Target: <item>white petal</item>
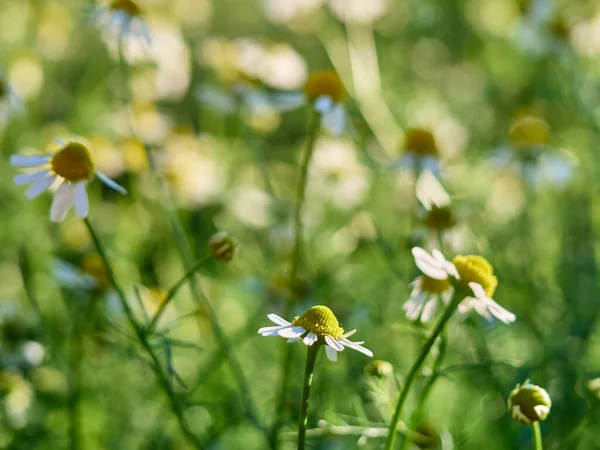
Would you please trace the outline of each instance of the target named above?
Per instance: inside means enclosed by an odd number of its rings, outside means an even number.
[[[318,339],[317,335],[316,334],[311,332],[312,333],[308,333],[304,338],[303,341],[305,345],[310,346],[314,344]]]
[[[45,155],[12,155],[10,159],[10,165],[18,167],[34,167],[44,165],[48,163],[48,159],[53,155],[47,154]]]
[[[533,407],[534,410],[540,418],[546,417],[547,416],[549,412],[549,408],[547,406],[543,405],[537,405]]]
[[[370,357],[374,356],[373,355],[373,352],[363,347],[358,343],[356,342],[352,342],[344,338],[340,341],[344,346],[360,352]]]
[[[479,283],[473,282],[469,282],[468,285],[470,287],[474,294],[476,298],[483,298],[483,299],[487,298],[487,296],[484,289]]]
[[[287,343],[292,343],[297,341],[300,340],[300,337],[297,337],[293,338],[289,338],[287,341]]]
[[[280,330],[278,334],[282,337],[287,338],[294,338],[299,337],[307,331],[304,328],[300,327],[285,327]]]
[[[332,348],[328,346],[325,346],[325,349],[327,357],[329,360],[334,362],[337,361],[337,351]]]
[[[272,322],[282,326],[291,325],[291,323],[276,314],[272,313],[267,316]]]
[[[73,203],[74,192],[73,187],[71,184],[65,181],[59,187],[54,195],[54,198],[52,203],[50,216],[51,220],[56,222],[64,219],[66,215]]]
[[[435,296],[431,296],[431,298],[425,305],[423,309],[423,311],[421,315],[421,321],[425,323],[427,322],[434,316],[437,309],[438,299],[437,295]]]
[[[329,335],[325,335],[325,340],[327,345],[332,348],[338,351],[343,351],[344,349],[343,345],[335,339]]]
[[[429,211],[433,206],[442,207],[450,205],[450,197],[430,170],[427,170],[422,171],[417,180],[415,188],[417,197],[423,206]]]
[[[89,201],[88,196],[86,190],[86,182],[79,182],[74,185],[74,201],[76,212],[79,218],[84,218],[88,216],[89,210]]]
[[[412,251],[416,266],[426,275],[434,279],[443,280],[448,278],[448,274],[446,270],[446,265],[444,261],[441,261],[435,258],[423,249],[415,246]]]
[[[516,320],[516,316],[512,313],[502,307],[492,299],[488,298],[486,304],[487,304],[487,308],[492,315],[506,324],[510,324]]]
[[[30,199],[33,199],[37,197],[45,191],[51,186],[55,179],[55,177],[44,177],[32,183],[26,191],[25,196]]]
[[[346,119],[345,110],[342,105],[337,105],[329,112],[324,114],[322,118],[322,123],[325,128],[330,131],[333,135],[338,136],[342,135],[346,127]]]
[[[342,337],[345,338],[349,337],[355,334],[357,330],[355,329],[345,333]]]
[[[267,337],[279,336],[279,331],[284,327],[278,326],[274,326],[276,327],[263,327],[258,330],[258,331],[262,336]]]
[[[124,188],[114,181],[105,175],[98,171],[94,172],[98,178],[106,185],[112,189],[122,194],[127,194],[127,192]]]
[[[314,107],[316,111],[324,115],[327,114],[333,110],[335,105],[333,101],[330,97],[326,96],[322,96],[318,98],[317,98],[314,103]]]
[[[50,173],[50,170],[41,170],[43,171],[38,171],[30,173],[22,174],[14,176],[13,180],[16,185],[25,185],[34,182]]]

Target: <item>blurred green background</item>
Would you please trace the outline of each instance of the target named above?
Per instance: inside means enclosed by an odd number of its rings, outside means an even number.
[[[597,260],[600,126],[598,104],[600,9],[598,2],[549,0],[138,0],[152,42],[128,35],[125,44],[126,65],[119,62],[116,33],[91,18],[90,10],[106,4],[72,0],[1,0],[0,5],[0,133],[2,156],[0,187],[0,447],[8,449],[190,449],[120,307],[83,222],[72,213],[57,225],[48,220],[51,194],[29,202],[11,179],[18,171],[7,164],[11,154],[48,151],[55,139],[86,139],[99,169],[129,189],[125,198],[96,182],[90,186],[90,217],[112,258],[119,279],[140,321],[156,312],[167,290],[185,273],[165,208],[174,211],[186,234],[193,261],[208,256],[207,239],[224,229],[240,243],[234,260],[226,265],[214,260],[202,268],[196,281],[212,303],[240,361],[263,423],[273,424],[284,342],[256,334],[270,312],[283,315],[290,292],[297,297],[295,315],[318,303],[330,306],[347,330],[355,328],[377,359],[391,362],[395,374],[372,376],[364,370],[369,358],[347,350],[335,364],[319,355],[309,415],[309,449],[382,449],[382,437],[363,438],[357,430],[386,427],[396,400],[395,376],[400,384],[423,341],[424,325],[406,320],[403,309],[416,272],[410,246],[439,247],[438,233],[422,225],[415,193],[415,170],[406,160],[405,130],[417,127],[432,131],[439,151],[436,173],[451,196],[456,225],[442,233],[445,255],[481,253],[493,264],[500,283],[494,298],[518,317],[511,326],[472,315],[453,319],[448,330],[448,350],[419,428],[444,437],[435,449],[531,449],[531,429],[512,420],[505,401],[515,385],[528,379],[548,390],[554,405],[542,428],[546,449],[599,449],[600,353],[597,322],[600,303]],[[207,449],[268,449],[267,440],[247,416],[238,388],[204,311],[184,287],[166,310],[151,340],[184,407],[185,420]],[[288,280],[296,186],[310,107],[282,113],[277,96],[301,90],[311,71],[335,69],[345,84],[348,130],[340,137],[321,132],[309,170],[306,205],[303,212],[305,244],[299,282],[290,289]],[[294,343],[290,391],[280,437],[283,449],[294,448],[306,348]],[[430,370],[423,371],[403,416],[407,423]],[[151,166],[161,179],[154,183]]]

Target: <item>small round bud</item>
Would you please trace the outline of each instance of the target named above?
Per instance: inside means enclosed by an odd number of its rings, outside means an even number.
[[[514,419],[524,424],[528,424],[532,422],[545,420],[550,411],[551,405],[551,400],[549,394],[542,388],[526,381],[523,385],[517,385],[510,395],[508,401],[508,408]]]
[[[226,231],[222,231],[214,235],[209,239],[208,244],[210,251],[214,258],[224,262],[228,262],[232,260],[235,254],[237,248],[237,244],[235,240],[228,235]]]
[[[392,364],[386,361],[380,360],[374,360],[366,365],[364,369],[365,374],[373,377],[380,378],[385,378],[392,375],[394,370]]]

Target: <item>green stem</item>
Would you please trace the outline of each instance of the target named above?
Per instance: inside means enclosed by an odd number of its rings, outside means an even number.
[[[158,310],[151,321],[147,328],[147,332],[150,333],[153,331],[157,323],[162,315],[164,311],[171,301],[179,291],[179,290],[187,281],[191,277],[201,268],[208,262],[212,259],[210,255],[200,260],[190,268],[182,278],[177,282],[173,286],[168,292],[168,293]]]
[[[69,359],[69,397],[68,401],[70,448],[72,450],[77,450],[81,448],[80,441],[81,432],[80,429],[80,409],[81,387],[81,365],[83,353],[82,344],[82,337],[80,327],[81,318],[73,311],[72,318],[72,330],[70,342]],[[72,308],[77,310],[76,305]]]
[[[217,314],[209,300],[197,286],[193,276],[188,276],[187,281],[194,300],[206,313],[216,338],[228,360],[232,372],[241,392],[243,404],[252,423],[270,438],[269,432],[262,424],[260,420],[250,392],[249,384],[243,372],[232,345],[219,322]],[[176,246],[185,270],[189,272],[193,269],[194,259],[183,227],[175,212],[170,208],[167,196],[162,188],[159,175],[148,146],[144,144],[151,174],[156,184],[159,195],[161,205],[169,221]],[[119,56],[123,71],[123,76],[126,104],[130,104],[130,95],[128,83],[128,64],[124,57],[123,40],[119,38]],[[133,121],[130,116],[131,131],[135,136],[135,131]]]
[[[308,411],[308,404],[316,360],[321,344],[317,343],[307,347],[307,356],[305,370],[301,407],[299,419],[298,438],[298,450],[304,450],[305,446],[305,439],[307,427]]]
[[[400,420],[402,409],[407,399],[411,387],[416,378],[421,367],[439,335],[441,334],[450,318],[458,306],[463,297],[459,292],[455,292],[454,297],[442,314],[430,336],[424,344],[417,358],[413,364],[406,378],[389,428],[388,436],[386,441],[385,450],[393,450],[396,433],[396,429]]]
[[[533,449],[536,450],[543,450],[542,437],[539,422],[540,421],[536,421],[532,423],[533,441]]]
[[[158,357],[150,343],[146,332],[137,322],[132,310],[127,301],[126,296],[123,290],[117,282],[114,271],[104,247],[98,237],[88,218],[84,220],[96,249],[104,264],[110,281],[114,288],[117,294],[123,309],[140,343],[151,359],[153,364],[151,366],[155,373],[159,385],[165,393],[170,403],[172,411],[176,415],[181,429],[191,443],[199,450],[203,450],[204,447],[197,436],[190,430],[184,418],[184,411],[173,390],[167,376],[161,368],[160,361]]]
[[[302,159],[300,169],[300,176],[297,187],[296,194],[296,206],[294,214],[293,227],[293,231],[295,238],[294,245],[292,253],[289,277],[289,285],[290,295],[287,303],[285,307],[284,317],[290,317],[295,304],[295,287],[302,254],[302,210],[305,199],[307,181],[308,177],[308,170],[320,128],[321,118],[320,114],[314,112],[309,120],[306,147]],[[289,375],[292,363],[292,346],[286,345],[284,348],[284,354],[281,366],[281,375],[278,393],[278,401],[276,409],[275,419],[272,427],[270,439],[275,449],[279,448],[277,437],[279,430],[284,422],[284,416],[289,380]]]

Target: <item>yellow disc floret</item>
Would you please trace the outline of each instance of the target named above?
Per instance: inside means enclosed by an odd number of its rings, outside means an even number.
[[[425,275],[423,275],[421,279],[421,285],[420,287],[422,291],[433,294],[439,294],[444,292],[451,288],[451,284],[448,279],[440,280],[431,278]]]
[[[431,131],[420,128],[408,128],[405,133],[404,149],[409,152],[411,152],[419,156],[438,157],[439,153],[434,137]]]
[[[123,11],[128,15],[132,17],[141,15],[141,10],[135,2],[131,0],[113,0],[109,7],[111,10],[118,11]]]
[[[304,87],[304,93],[307,99],[311,104],[321,97],[328,97],[332,99],[334,103],[338,104],[343,102],[345,98],[345,91],[342,83],[337,73],[331,70],[312,73]]]
[[[493,275],[493,269],[490,263],[483,257],[476,255],[468,255],[466,256],[458,255],[452,261],[456,268],[460,277],[460,283],[466,287],[470,282],[475,282],[482,286],[488,297],[492,297],[498,284],[497,277]]]
[[[328,335],[335,338],[339,338],[344,334],[344,330],[340,326],[338,321],[333,312],[328,307],[320,305],[312,307],[300,316],[295,318],[292,323],[292,325],[301,327],[310,332],[320,335]]]
[[[534,116],[525,116],[517,119],[510,128],[509,133],[509,138],[513,145],[518,148],[528,148],[547,144],[550,140],[550,126],[543,120]]]
[[[432,230],[439,231],[443,231],[451,228],[456,225],[456,220],[451,210],[448,206],[438,207],[434,205],[424,218],[423,222],[426,227]]]
[[[90,180],[94,175],[94,167],[89,150],[83,144],[75,142],[71,142],[67,144],[52,157],[51,162],[52,170],[61,177],[70,182],[76,182]]]

